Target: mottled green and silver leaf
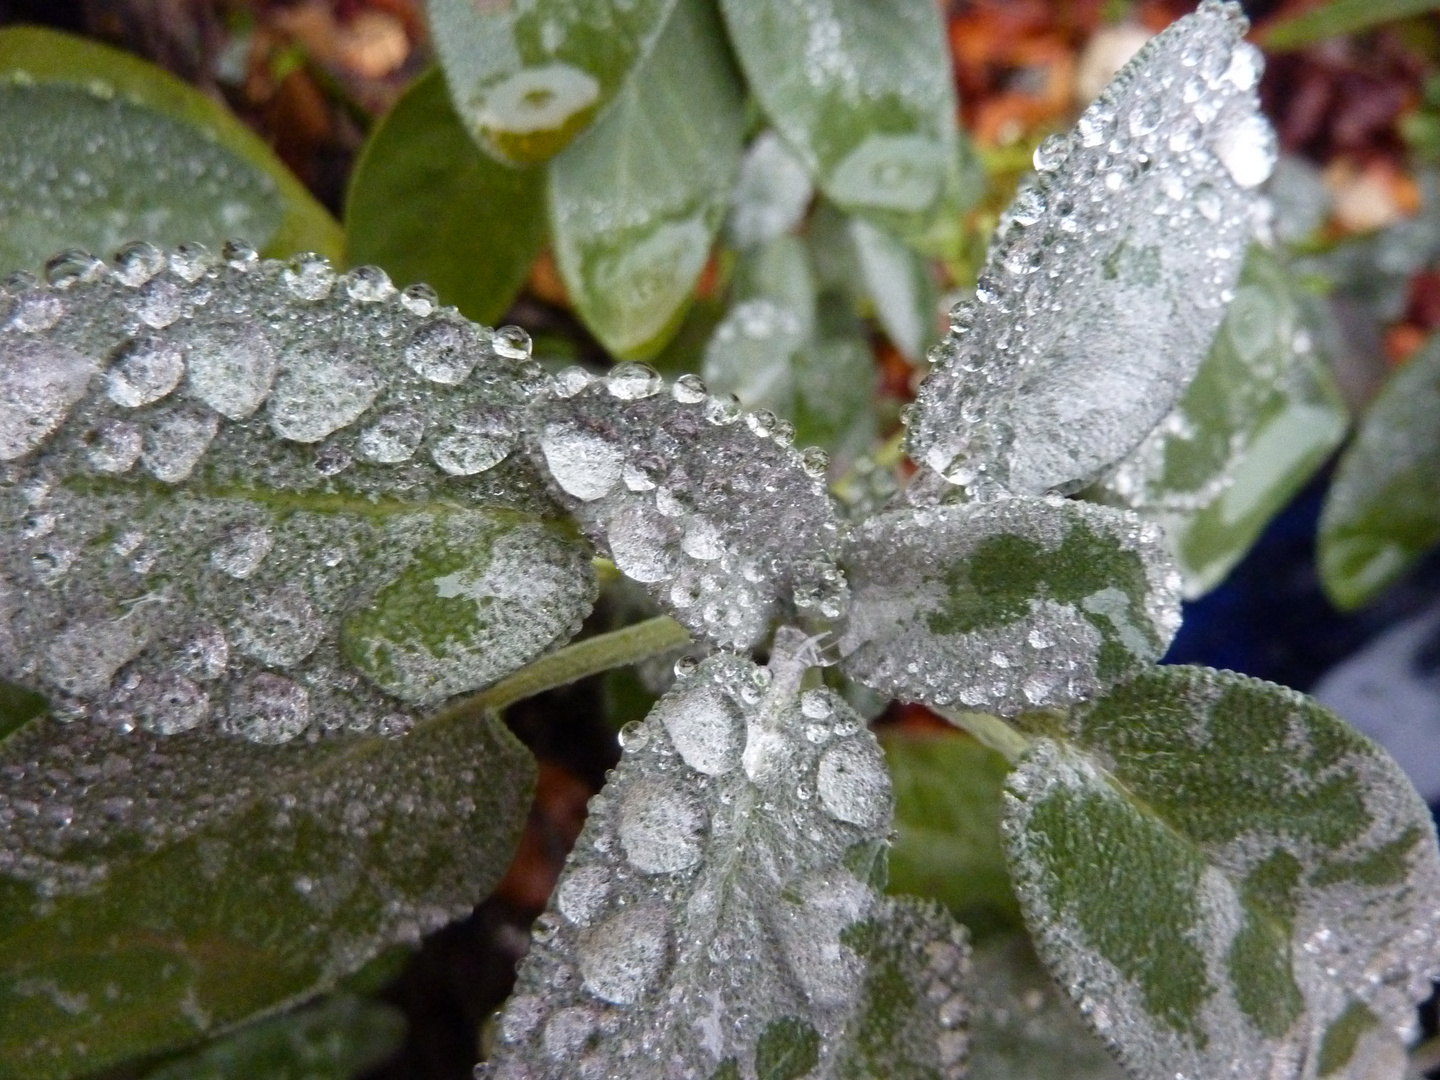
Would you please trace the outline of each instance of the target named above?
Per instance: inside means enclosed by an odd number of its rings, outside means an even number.
[[[106,252],[136,238],[167,246],[196,240],[217,245],[236,235],[248,236],[269,253],[287,256],[298,250],[316,250],[338,259],[343,245],[338,225],[264,142],[221,104],[157,66],[97,42],[34,26],[15,26],[0,31],[0,275],[19,269],[38,272],[47,257],[70,246]]]
[[[1405,1062],[1401,1042],[1414,1034],[1415,1004],[1429,996],[1440,962],[1440,854],[1428,808],[1384,751],[1304,695],[1239,675],[1199,668],[1154,668],[1069,711],[1021,718],[1036,739],[1008,782],[1004,828],[1018,894],[1041,954],[1095,1028],[1138,1078],[1338,1077],[1400,1076]]]
[[[800,688],[814,643],[790,629],[778,635],[769,668],[723,652],[689,669],[643,723],[625,730],[623,758],[603,793],[591,801],[588,819],[520,970],[516,991],[500,1019],[498,1044],[487,1074],[498,1080],[560,1080],[578,1075],[749,1080],[900,1075],[947,1080],[961,1075],[968,1004],[954,992],[967,962],[963,933],[938,910],[886,902],[880,895],[892,800],[883,755],[861,720],[832,690]]]
[[[1017,497],[981,504],[898,510],[871,518],[855,530],[843,558],[853,595],[849,620],[840,642],[845,674],[886,693],[939,706],[956,706],[1010,716],[1028,709],[1059,707],[1091,696],[1161,656],[1179,624],[1178,580],[1159,528],[1129,512],[1052,497]]]
[[[1343,609],[1357,608],[1392,583],[1440,541],[1440,339],[1434,339],[1391,376],[1362,419],[1357,436],[1341,458],[1321,516],[1318,551],[1321,580],[1328,595]]]
[[[743,88],[728,51],[717,14],[706,0],[678,0],[652,53],[632,74],[608,115],[549,166],[550,225],[557,262],[578,315],[613,354],[630,359],[649,358],[659,351],[679,326],[723,221],[742,154],[744,128]]]
[[[931,257],[953,257],[959,251],[963,213],[972,198],[942,22],[934,5],[924,0],[902,0],[878,6],[861,0],[766,3],[724,0],[721,5],[739,62],[768,119],[830,199],[846,211],[863,215]]]
[[[671,387],[645,365],[621,364],[597,379],[574,367],[555,376],[531,410],[528,422],[531,454],[549,475],[556,495],[623,573],[646,586],[655,600],[697,637],[728,648],[758,644],[775,617],[813,621],[819,628],[841,617],[850,596],[835,561],[840,545],[840,526],[824,484],[824,457],[798,453],[773,413],[744,414],[733,397],[708,396],[699,378],[684,375]]]
[[[1101,500],[1127,506],[1164,526],[1185,579],[1184,594],[1195,597],[1216,586],[1249,549],[1266,524],[1291,499],[1342,440],[1348,427],[1348,414],[1309,327],[1305,307],[1278,257],[1258,244],[1251,247],[1235,295],[1206,358],[1173,411],[1102,481],[1094,495]]]
[[[1264,203],[1257,190],[1276,161],[1275,137],[1260,110],[1256,89],[1263,61],[1257,49],[1241,40],[1247,25],[1237,4],[1209,0],[1149,42],[1084,113],[1073,132],[1047,140],[1035,153],[1039,180],[1021,191],[999,223],[974,299],[953,312],[951,332],[932,355],[933,370],[921,387],[908,434],[912,457],[977,498],[1002,489],[1018,494],[1074,490],[1128,453],[1168,413],[1199,365],[1220,323]]]
[[[44,693],[58,716],[163,734],[203,727],[269,744],[337,729],[376,731],[395,711],[428,706],[501,677],[573,633],[595,596],[589,561],[519,444],[525,410],[543,375],[513,330],[495,334],[437,306],[424,286],[399,295],[382,272],[366,266],[338,278],[323,259],[263,263],[239,247],[223,262],[192,246],[170,254],[142,245],[120,252],[114,266],[76,255],[52,265],[53,286],[14,277],[0,296],[0,529],[0,677]]]
[[[471,0],[426,0],[433,39],[457,112],[480,145],[498,160],[519,166],[546,161],[566,146],[608,108],[627,80],[656,44],[677,0],[522,0],[496,3]]]

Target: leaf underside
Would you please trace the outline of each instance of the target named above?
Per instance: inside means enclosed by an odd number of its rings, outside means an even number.
[[[1302,694],[1230,673],[1178,666],[1143,673],[1055,722],[1036,713],[1028,723],[1038,737],[1009,780],[1004,828],[1017,891],[1043,956],[1092,1024],[1138,1078],[1280,1076],[1297,1078],[1396,1075],[1404,1063],[1400,1040],[1412,1034],[1415,1004],[1430,994],[1430,978],[1440,967],[1440,865],[1430,813],[1393,761],[1379,748]]]

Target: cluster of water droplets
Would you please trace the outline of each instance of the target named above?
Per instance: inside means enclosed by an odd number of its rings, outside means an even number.
[[[881,898],[870,882],[870,868],[883,857],[892,805],[888,774],[878,744],[859,717],[829,689],[800,689],[811,644],[798,631],[783,630],[768,668],[728,653],[676,662],[676,684],[645,720],[622,731],[623,759],[598,796],[546,913],[540,917],[515,992],[500,1020],[498,1046],[485,1074],[504,1080],[617,1076],[709,1079],[728,1060],[742,1077],[754,1078],[757,1043],[770,1024],[794,1020],[819,1035],[821,1061],[832,1062],[865,980],[866,962],[844,939],[845,931],[877,915]],[[957,1007],[953,1028],[966,1018]]]
[[[899,509],[867,520],[856,529],[843,560],[854,591],[850,619],[840,643],[843,671],[868,685],[903,698],[1009,716],[1027,709],[1059,707],[1091,696],[1116,678],[1159,658],[1179,625],[1179,580],[1160,529],[1131,513],[1053,497],[1013,497],[985,503]]]
[[[1036,180],[1020,192],[1000,223],[973,300],[958,306],[910,417],[910,448],[915,459],[979,499],[1001,488],[1017,493],[1072,490],[1124,455],[1166,414],[1202,359],[1233,291],[1247,243],[1263,222],[1265,205],[1257,190],[1276,160],[1275,138],[1260,113],[1256,89],[1263,61],[1257,49],[1241,40],[1246,25],[1237,4],[1206,0],[1197,11],[1153,39],[1082,116],[1073,132],[1048,138],[1035,152]]]
[[[535,455],[587,534],[606,550],[622,573],[647,586],[653,597],[695,635],[725,647],[747,647],[758,642],[778,615],[824,626],[842,618],[848,605],[848,589],[835,561],[842,533],[824,484],[828,458],[819,448],[794,449],[791,425],[768,412],[744,413],[732,395],[711,395],[698,377],[684,374],[670,387],[649,367],[626,362],[599,378],[573,367],[554,376],[529,417]]]
[[[344,620],[372,610],[382,588],[415,568],[414,552],[423,549],[463,577],[471,604],[500,605],[511,617],[453,637],[433,666],[491,680],[574,631],[592,596],[585,552],[551,533],[541,516],[559,513],[525,454],[516,454],[525,407],[541,379],[522,332],[483,330],[442,309],[424,286],[400,292],[373,266],[339,275],[320,257],[266,263],[238,242],[216,256],[193,244],[168,253],[144,243],[127,246],[108,264],[76,250],[50,260],[46,282],[15,274],[0,288],[0,520],[8,536],[0,561],[0,677],[45,693],[58,720],[89,718],[112,728],[167,735],[205,727],[265,744],[339,731],[377,731],[403,702],[430,704],[438,698],[422,673],[409,681],[366,659],[365,642],[342,642]]]

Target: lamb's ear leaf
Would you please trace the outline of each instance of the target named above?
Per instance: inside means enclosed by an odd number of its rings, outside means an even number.
[[[849,592],[835,561],[840,549],[840,525],[825,486],[825,454],[796,451],[773,415],[744,415],[734,397],[710,397],[696,375],[681,376],[671,388],[647,366],[627,362],[596,379],[577,367],[556,375],[532,407],[528,423],[532,456],[549,475],[555,495],[569,507],[582,528],[628,577],[645,585],[655,600],[699,639],[724,647],[747,648],[760,642],[776,619],[811,622],[813,630],[826,630],[843,615]]]
[[[543,0],[525,5],[477,4],[470,0],[426,0],[433,41],[458,115],[480,146],[498,161],[521,167],[541,163],[553,157],[609,110],[629,79],[655,47],[677,0]]]
[[[889,892],[939,899],[976,936],[1021,926],[1019,907],[1011,887],[999,829],[1001,794],[1009,766],[1003,756],[970,738],[948,730],[920,733],[891,729],[880,736],[895,791],[895,838],[889,861]]]
[[[592,800],[585,827],[520,969],[516,992],[501,1018],[492,1076],[559,1080],[582,1068],[602,1074],[661,1079],[681,1075],[751,1079],[899,1075],[881,1065],[903,1060],[918,1070],[903,1075],[948,1078],[961,1066],[965,1009],[954,988],[966,965],[964,933],[936,908],[887,902],[880,894],[892,801],[883,756],[874,738],[838,695],[826,689],[800,690],[812,643],[792,627],[779,630],[768,668],[719,652],[681,676],[644,722],[626,732],[622,759],[603,793]]]
[[[803,219],[814,195],[813,185],[804,164],[773,130],[767,129],[760,132],[747,147],[731,197],[731,204],[726,224],[726,238],[735,248],[742,250],[773,240],[793,230]]]
[[[339,994],[316,1005],[248,1025],[186,1057],[146,1073],[143,1080],[323,1080],[348,1080],[380,1064],[402,1045],[406,1026],[403,1014],[393,1006]]]
[[[866,293],[875,314],[889,339],[907,359],[917,363],[936,338],[938,309],[935,285],[926,262],[886,231],[856,216],[850,220],[849,232],[866,286]]]
[[[1329,597],[1342,609],[1357,608],[1399,578],[1418,558],[1440,543],[1440,337],[1433,340],[1392,375],[1361,420],[1357,436],[1341,458],[1321,517],[1318,551],[1321,580]]]
[[[44,258],[70,246],[105,254],[137,238],[168,246],[192,240],[217,245],[237,234],[248,235],[267,252],[285,256],[309,249],[338,259],[344,246],[338,225],[261,139],[224,107],[157,66],[98,43],[48,29],[26,26],[0,29],[0,274],[17,269],[38,271]],[[43,180],[47,176],[67,177],[79,172],[89,177],[85,185]]]
[[[1323,357],[1317,355],[1305,298],[1298,295],[1278,257],[1257,243],[1250,248],[1237,290],[1207,357],[1173,411],[1109,474],[1093,494],[1104,501],[1129,506],[1165,527],[1185,581],[1185,595],[1195,597],[1213,588],[1244,555],[1265,526],[1296,493],[1345,436],[1349,417]]]
[[[721,5],[740,64],[770,121],[809,170],[828,197],[848,212],[861,214],[904,239],[922,253],[941,259],[958,254],[963,213],[977,193],[957,117],[957,107],[942,23],[935,6],[922,0],[906,0],[877,7],[860,0],[835,0],[819,5],[749,3],[745,0],[723,0]]]
[[[1008,781],[1004,829],[1018,894],[1042,957],[1136,1077],[1251,1075],[1398,1076],[1404,1059],[1397,1038],[1408,1034],[1440,962],[1440,860],[1429,810],[1385,752],[1304,695],[1239,675],[1199,668],[1161,667],[1140,675],[1068,713],[1021,718],[1038,735]],[[1392,1072],[1367,1072],[1376,1059],[1392,1063]]]
[[[1017,494],[1075,490],[1132,450],[1171,408],[1202,360],[1218,327],[1263,201],[1257,190],[1276,161],[1275,137],[1260,112],[1256,87],[1263,61],[1257,49],[1240,40],[1246,25],[1238,5],[1212,1],[1151,40],[1085,112],[1073,132],[1046,141],[1035,153],[1040,179],[1017,196],[998,227],[973,302],[952,316],[952,327],[917,398],[909,445],[914,459],[977,496],[998,487]]]
[[[596,594],[589,556],[518,444],[525,411],[542,376],[514,334],[495,335],[437,307],[428,289],[397,294],[381,272],[363,267],[338,280],[322,259],[266,264],[238,246],[220,263],[193,245],[170,254],[138,246],[115,268],[75,255],[53,265],[53,286],[12,277],[0,301],[0,680],[48,697],[48,717],[17,701],[0,748],[7,783],[0,795],[0,1057],[25,1075],[70,1074],[228,1024],[334,981],[384,947],[465,911],[500,877],[523,818],[531,769],[521,748],[492,721],[422,720],[408,738],[394,738],[444,700],[502,677],[573,633]]]
[[[611,352],[626,359],[654,356],[678,327],[721,224],[741,159],[744,126],[743,89],[727,50],[719,20],[707,0],[678,0],[654,49],[624,86],[607,116],[549,165],[550,219],[558,265],[579,315]]]
[[[1009,933],[977,943],[972,954],[971,972],[964,986],[973,1005],[970,1023],[969,1075],[987,1080],[1030,1080],[1037,1077],[1064,1077],[1068,1080],[1126,1080],[1126,1075],[1108,1050],[1087,1027],[1075,1007],[1042,964],[1025,933]]]
[[[1159,528],[1132,513],[1051,496],[892,511],[869,519],[850,537],[843,560],[853,594],[849,621],[840,643],[844,673],[884,692],[938,706],[953,706],[1012,716],[1027,709],[1060,707],[1091,695],[1160,658],[1179,624],[1178,579]]]
[[[471,319],[491,324],[508,309],[545,237],[545,174],[542,169],[516,170],[493,161],[473,145],[454,112],[438,68],[419,77],[373,130],[355,167],[346,201],[346,243],[349,262],[378,264],[400,281],[424,281]]]

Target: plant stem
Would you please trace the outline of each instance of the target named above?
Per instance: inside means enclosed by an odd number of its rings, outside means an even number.
[[[946,708],[936,708],[932,710],[951,723],[967,732],[983,745],[999,752],[1013,765],[1031,744],[1028,738],[1001,718],[989,714],[963,711]]]
[[[447,711],[453,716],[486,712],[499,713],[512,704],[540,693],[598,673],[653,657],[682,645],[690,640],[688,632],[669,616],[658,616],[624,628],[574,643],[542,657],[490,687],[466,699]]]

